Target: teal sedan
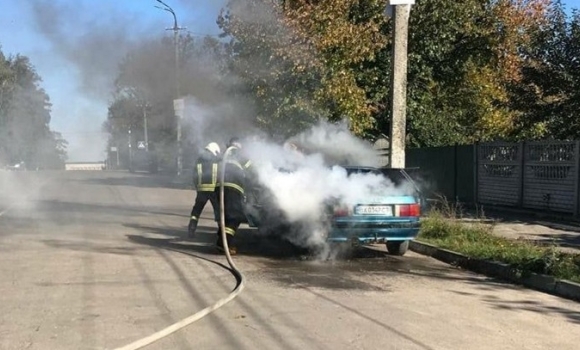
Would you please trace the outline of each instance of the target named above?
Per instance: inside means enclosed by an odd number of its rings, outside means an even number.
[[[386,187],[384,192],[377,190],[363,196],[364,198],[349,206],[340,203],[341,199],[329,200],[325,205],[327,209],[325,217],[327,232],[326,239],[328,243],[341,245],[346,244],[354,246],[381,243],[386,245],[388,253],[395,255],[404,255],[408,249],[410,241],[416,238],[419,232],[421,211],[423,201],[416,183],[409,175],[405,169],[392,169],[355,166],[340,166],[345,169],[348,177],[354,174],[364,174],[369,173],[383,176],[399,188],[397,196],[392,194],[392,185],[390,192]],[[296,224],[288,222],[283,211],[274,204],[273,195],[263,187],[258,187],[247,197],[246,210],[247,223],[251,227],[258,228],[263,235],[270,235],[283,236],[285,232],[291,232]]]
[[[337,205],[331,207],[331,228],[326,241],[338,243],[348,242],[354,245],[361,245],[377,243],[384,243],[389,253],[395,255],[404,255],[408,249],[409,242],[417,237],[420,229],[420,219],[423,199],[422,201],[420,192],[415,182],[404,169],[385,169],[366,167],[345,167],[349,176],[353,174],[368,173],[382,174],[399,186],[405,182],[411,186],[406,186],[408,190],[403,194],[392,195],[387,191],[383,192],[377,191],[372,197],[366,198],[351,206]]]

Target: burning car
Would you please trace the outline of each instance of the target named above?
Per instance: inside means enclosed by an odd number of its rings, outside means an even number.
[[[319,227],[325,227],[325,240],[330,243],[346,243],[354,245],[366,245],[376,243],[384,243],[389,253],[395,255],[404,255],[408,249],[410,241],[417,237],[420,227],[420,217],[424,201],[418,186],[409,174],[408,169],[379,168],[364,166],[342,166],[348,178],[365,175],[381,177],[393,185],[390,190],[380,187],[364,193],[363,197],[347,203],[339,198],[328,198],[324,204],[323,214],[319,219],[320,223]],[[262,187],[256,187],[254,191],[248,194],[246,206],[246,214],[249,226],[257,228],[266,234],[284,235],[299,226],[303,229],[308,226],[298,222],[291,222],[280,208],[276,206],[273,193]],[[392,191],[395,186],[405,190]]]
[[[409,242],[417,237],[420,227],[420,218],[423,200],[419,189],[405,169],[379,168],[350,166],[346,168],[348,175],[371,173],[383,175],[398,186],[405,184],[409,186],[404,193],[392,194],[387,191],[377,190],[374,194],[351,205],[336,205],[332,207],[330,231],[326,240],[332,242],[350,242],[354,244],[385,243],[388,253],[395,255],[404,255],[408,249]]]

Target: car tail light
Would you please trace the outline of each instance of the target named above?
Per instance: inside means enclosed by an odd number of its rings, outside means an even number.
[[[409,205],[400,205],[399,208],[399,216],[406,217],[417,217],[421,215],[421,209],[419,204],[411,204]]]
[[[348,208],[344,207],[336,207],[334,210],[334,217],[340,217],[349,216],[350,214],[350,212]]]

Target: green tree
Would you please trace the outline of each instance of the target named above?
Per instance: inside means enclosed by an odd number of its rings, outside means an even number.
[[[411,146],[437,146],[509,138],[516,126],[519,111],[514,108],[509,90],[509,86],[520,84],[522,70],[524,63],[521,53],[533,45],[531,35],[546,22],[547,0],[515,0],[450,2],[441,0],[420,1],[412,12],[410,25],[413,29],[410,39],[409,100],[409,130]]]
[[[523,70],[523,76],[520,84],[512,86],[514,104],[521,112],[518,122],[517,136],[524,138],[541,138],[550,137],[558,139],[580,139],[580,61],[580,14],[579,10],[574,10],[571,15],[567,16],[561,3],[556,1],[550,11],[549,20],[546,25],[536,32],[533,38],[534,45],[525,52],[525,66]]]
[[[20,55],[6,58],[0,51],[0,163],[23,161],[32,167],[62,167],[66,158],[66,143],[60,135],[51,131],[49,125],[51,117],[50,112],[51,105],[47,94],[40,86],[41,79],[27,57]]]
[[[226,36],[230,38],[231,74],[240,78],[240,83],[236,88],[254,98],[257,104],[258,124],[275,134],[292,134],[322,118],[332,121],[346,119],[350,122],[351,129],[357,134],[364,135],[375,127],[373,115],[377,109],[377,103],[372,99],[376,94],[368,93],[360,84],[361,80],[377,84],[377,78],[361,74],[372,69],[368,63],[376,60],[377,51],[385,45],[386,39],[380,31],[385,20],[381,13],[382,1],[360,1],[350,0],[309,2],[303,1],[282,1],[274,3],[262,0],[231,0],[217,22]]]
[[[256,100],[259,124],[274,132],[278,129],[294,132],[322,117],[332,121],[347,117],[352,129],[358,136],[371,137],[388,133],[390,123],[388,89],[391,52],[391,23],[382,16],[386,1],[360,0],[279,1],[249,0],[231,0],[217,22],[229,39],[230,74],[240,79],[235,88]],[[544,23],[548,0],[468,0],[460,3],[441,0],[424,0],[416,3],[411,12],[409,46],[408,127],[410,144],[414,146],[434,146],[510,137],[520,112],[513,108],[508,87],[520,80],[523,63],[521,52],[530,46],[532,33]]]

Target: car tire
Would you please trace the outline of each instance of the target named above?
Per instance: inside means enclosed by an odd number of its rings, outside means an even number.
[[[407,240],[405,241],[391,241],[386,243],[387,252],[392,255],[403,256],[407,251],[409,247],[409,241]]]

